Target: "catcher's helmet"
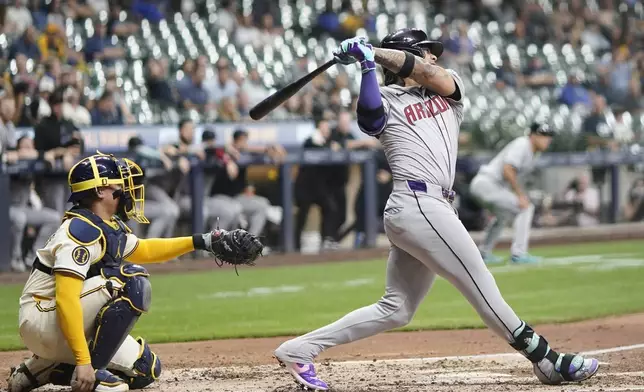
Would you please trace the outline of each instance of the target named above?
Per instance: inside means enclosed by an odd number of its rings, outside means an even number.
[[[442,42],[438,41],[429,40],[426,33],[420,29],[410,28],[403,28],[387,35],[381,42],[380,46],[383,48],[400,50],[408,52],[420,57],[424,57],[424,52],[427,51],[437,57],[440,57],[444,48]],[[384,69],[385,81],[385,85],[392,84],[397,80],[397,76],[389,70]]]
[[[554,136],[554,131],[548,124],[536,122],[533,122],[530,127],[530,133],[533,134],[537,134],[547,136]]]
[[[72,167],[68,175],[68,183],[72,193],[68,201],[77,205],[84,200],[94,198],[98,188],[110,185],[120,185],[121,189],[114,192],[114,197],[119,199],[119,208],[118,215],[125,221],[132,219],[140,223],[150,223],[144,215],[144,187],[143,183],[144,175],[143,170],[134,162],[126,158],[119,159],[111,155],[99,153],[92,156],[84,158]]]

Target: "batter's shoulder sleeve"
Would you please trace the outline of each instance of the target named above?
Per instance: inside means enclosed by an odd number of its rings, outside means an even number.
[[[79,227],[74,227],[74,238],[70,233],[70,228],[74,219],[64,222],[59,230],[52,239],[52,255],[54,259],[54,264],[52,268],[53,272],[65,272],[73,274],[84,280],[91,265],[102,258],[103,254],[103,248],[100,240],[102,233],[96,238],[92,237],[93,233],[86,234],[78,232]]]

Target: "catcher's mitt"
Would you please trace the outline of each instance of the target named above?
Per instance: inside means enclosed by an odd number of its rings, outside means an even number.
[[[213,231],[205,235],[206,250],[215,256],[217,264],[221,267],[225,263],[234,265],[237,275],[237,265],[255,265],[255,260],[261,255],[264,247],[257,237],[250,233],[242,229],[237,229],[232,231],[220,230]]]

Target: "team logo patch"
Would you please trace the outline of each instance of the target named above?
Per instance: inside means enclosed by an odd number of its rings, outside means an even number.
[[[76,264],[81,265],[81,266],[86,264],[89,262],[90,256],[89,250],[86,247],[82,246],[78,246],[72,250],[72,258]]]

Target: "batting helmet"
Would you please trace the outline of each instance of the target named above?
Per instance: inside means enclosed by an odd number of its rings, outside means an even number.
[[[405,51],[419,57],[424,57],[424,52],[427,51],[437,57],[440,57],[443,52],[443,46],[442,42],[438,41],[429,40],[426,33],[420,29],[410,28],[403,28],[387,35],[381,42],[380,47],[388,49],[393,49]],[[391,71],[384,69],[385,85],[395,83],[398,77]]]
[[[114,192],[114,197],[119,199],[119,208],[118,215],[125,221],[132,219],[140,223],[150,223],[144,215],[144,187],[143,183],[144,175],[143,170],[135,163],[127,158],[119,159],[113,156],[100,153],[83,159],[71,168],[68,175],[68,181],[71,191],[71,195],[68,201],[77,204],[95,197],[97,189],[111,185],[120,185],[120,189]]]

